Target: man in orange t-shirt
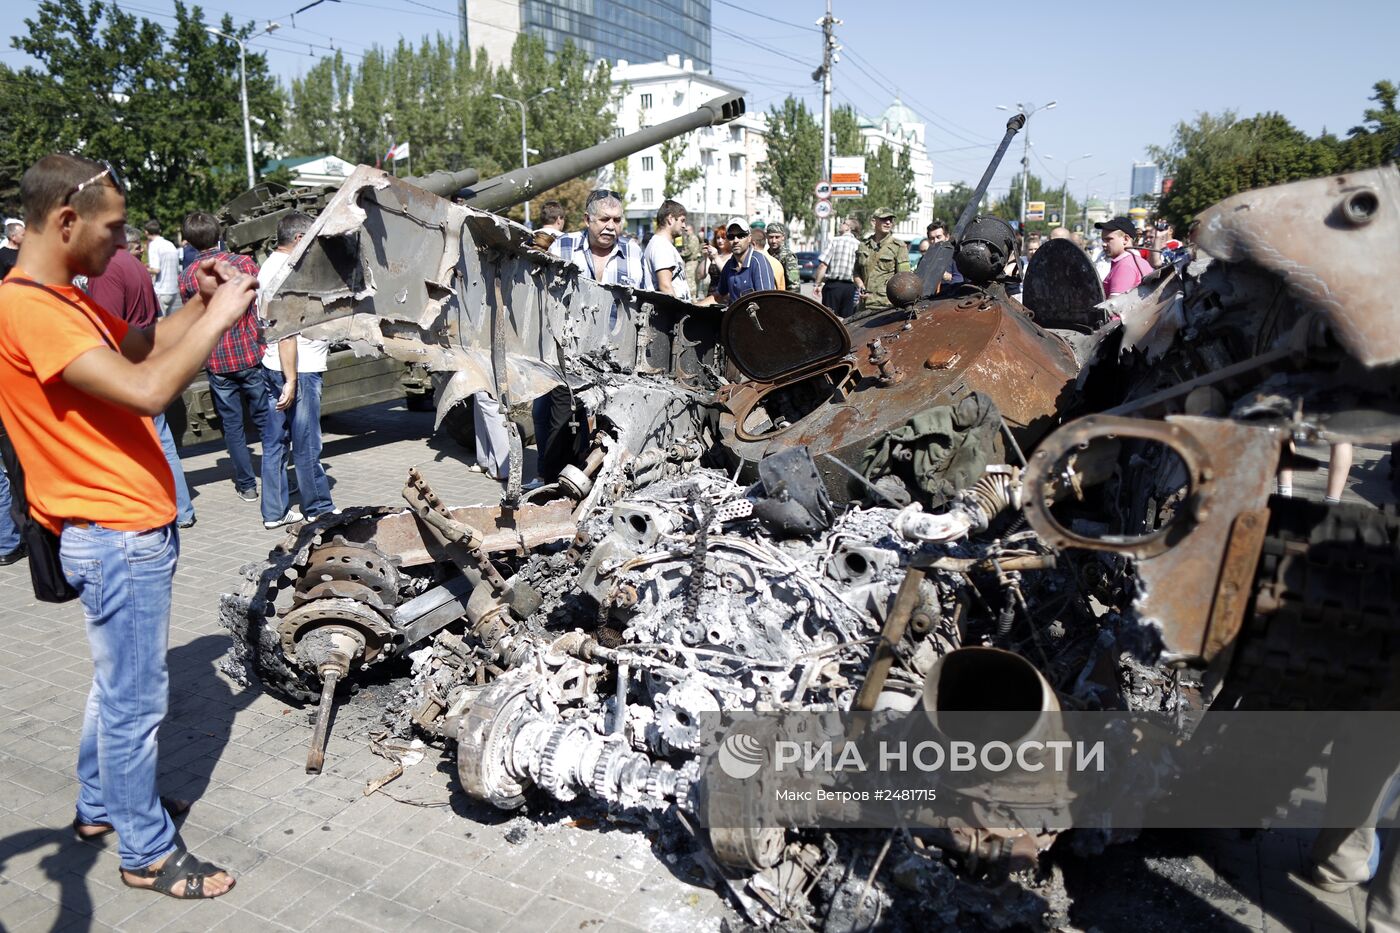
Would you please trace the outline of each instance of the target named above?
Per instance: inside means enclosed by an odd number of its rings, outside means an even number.
[[[82,839],[117,832],[123,882],[178,897],[217,897],[234,885],[230,874],[189,854],[175,842],[175,829],[156,792],[158,729],[169,701],[166,661],[172,582],[179,546],[172,477],[152,422],[192,380],[220,336],[240,317],[255,293],[256,279],[211,261],[200,268],[200,291],[183,309],[144,329],[131,327],[70,285],[75,276],[99,276],[125,241],[126,210],[123,186],[112,166],[69,155],[49,155],[25,172],[19,188],[29,227],[14,270],[0,287],[0,413],[25,473],[25,489],[33,519],[59,536],[62,570],[82,602],[95,670],[78,749],[79,795],[74,830]]]

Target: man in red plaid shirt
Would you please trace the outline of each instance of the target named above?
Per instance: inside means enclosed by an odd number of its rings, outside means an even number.
[[[242,316],[217,343],[206,364],[209,385],[215,409],[221,419],[225,443],[233,464],[235,489],[241,498],[250,502],[258,498],[257,480],[245,434],[243,408],[245,400],[252,415],[260,439],[266,422],[265,385],[260,364],[265,349],[257,318],[257,307],[254,299]],[[199,290],[193,272],[201,260],[210,258],[227,261],[240,273],[258,276],[258,267],[248,256],[229,253],[218,248],[221,232],[217,218],[205,212],[193,212],[185,219],[182,232],[185,239],[199,251],[196,261],[185,269],[179,280],[181,298],[187,301]]]

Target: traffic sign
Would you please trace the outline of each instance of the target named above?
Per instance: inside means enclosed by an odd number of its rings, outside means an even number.
[[[832,212],[832,206],[830,200],[818,200],[815,205],[815,214],[818,219],[824,219],[830,216]]]
[[[816,184],[814,191],[816,198],[820,200],[825,200],[829,198],[831,194],[831,185],[827,182],[820,182]]]
[[[1043,221],[1046,213],[1046,202],[1042,201],[1028,201],[1027,205],[1026,216],[1026,221]]]

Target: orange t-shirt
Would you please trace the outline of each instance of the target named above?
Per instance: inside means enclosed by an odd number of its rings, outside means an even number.
[[[108,345],[98,328],[103,328],[117,347],[130,328],[75,287],[49,286],[87,309],[87,314],[40,289],[11,281],[0,287],[0,414],[25,471],[25,487],[32,515],[42,525],[58,534],[64,520],[83,520],[117,530],[144,531],[166,525],[175,518],[174,481],[151,419],[76,389],[62,379],[62,371],[83,352]]]

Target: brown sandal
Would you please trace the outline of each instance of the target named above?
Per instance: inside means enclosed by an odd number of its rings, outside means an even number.
[[[80,841],[90,841],[102,838],[115,832],[114,828],[111,824],[101,823],[83,823],[76,816],[71,826],[75,837]],[[159,802],[173,820],[187,813],[191,808],[193,802],[173,798],[161,797]],[[87,832],[83,830],[96,830]]]
[[[200,860],[183,848],[176,848],[158,870],[149,868],[134,870],[120,869],[122,882],[128,887],[153,891],[178,899],[196,899],[216,897],[220,894],[205,894],[203,888],[204,880],[211,875],[225,871],[221,867]],[[150,886],[133,884],[128,878],[128,874],[139,878],[154,879]],[[174,893],[174,886],[184,881],[183,893]],[[232,890],[233,884],[227,890]]]

